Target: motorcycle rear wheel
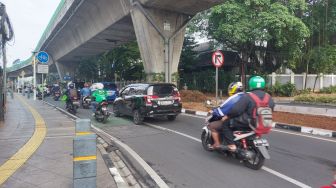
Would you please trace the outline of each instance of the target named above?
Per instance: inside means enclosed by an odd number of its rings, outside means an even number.
[[[252,151],[256,153],[254,158],[252,159],[244,160],[244,165],[249,168],[254,170],[258,170],[264,165],[265,159],[263,155],[258,151],[254,150],[255,151]]]
[[[201,135],[201,139],[203,148],[207,151],[213,151],[209,148],[210,147],[208,146],[213,144],[213,140],[214,139],[210,138],[211,139],[207,138],[206,132],[204,129]]]

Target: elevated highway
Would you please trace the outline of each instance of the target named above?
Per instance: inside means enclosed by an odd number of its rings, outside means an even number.
[[[51,57],[50,65],[56,69],[61,79],[66,75],[75,76],[75,70],[79,62],[85,57],[97,55],[134,40],[137,40],[143,61],[145,70],[150,81],[154,74],[165,73],[165,81],[172,82],[172,73],[176,73],[183,43],[186,24],[195,14],[218,4],[224,0],[132,0],[62,0],[50,21],[37,46],[35,51],[45,51],[49,53]],[[31,61],[25,61],[20,65],[9,70],[9,75],[15,77],[17,70],[27,67],[31,67]]]

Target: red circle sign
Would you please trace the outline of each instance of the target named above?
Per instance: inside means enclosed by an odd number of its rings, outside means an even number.
[[[224,56],[222,52],[220,51],[215,51],[212,55],[212,63],[215,67],[219,68],[220,67],[224,64]]]

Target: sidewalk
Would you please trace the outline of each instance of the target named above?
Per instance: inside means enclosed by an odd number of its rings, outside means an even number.
[[[17,188],[56,187],[69,188],[73,187],[73,159],[72,155],[73,151],[73,138],[75,134],[75,122],[60,112],[45,104],[40,101],[27,100],[21,96],[15,95],[15,101],[8,97],[7,104],[7,112],[5,116],[5,122],[0,125],[0,167],[20,149],[24,146],[34,133],[35,127],[35,120],[30,110],[29,111],[17,97],[21,97],[40,114],[46,125],[46,135],[42,143],[29,159],[8,178],[0,187],[9,188]],[[115,188],[117,187],[105,164],[98,149],[97,152],[97,187],[102,188]],[[4,172],[0,171],[2,177]]]

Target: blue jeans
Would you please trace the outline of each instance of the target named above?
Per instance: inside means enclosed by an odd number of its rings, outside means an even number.
[[[91,104],[92,112],[95,113],[96,111],[96,107],[97,109],[98,103],[96,101],[92,101]]]

